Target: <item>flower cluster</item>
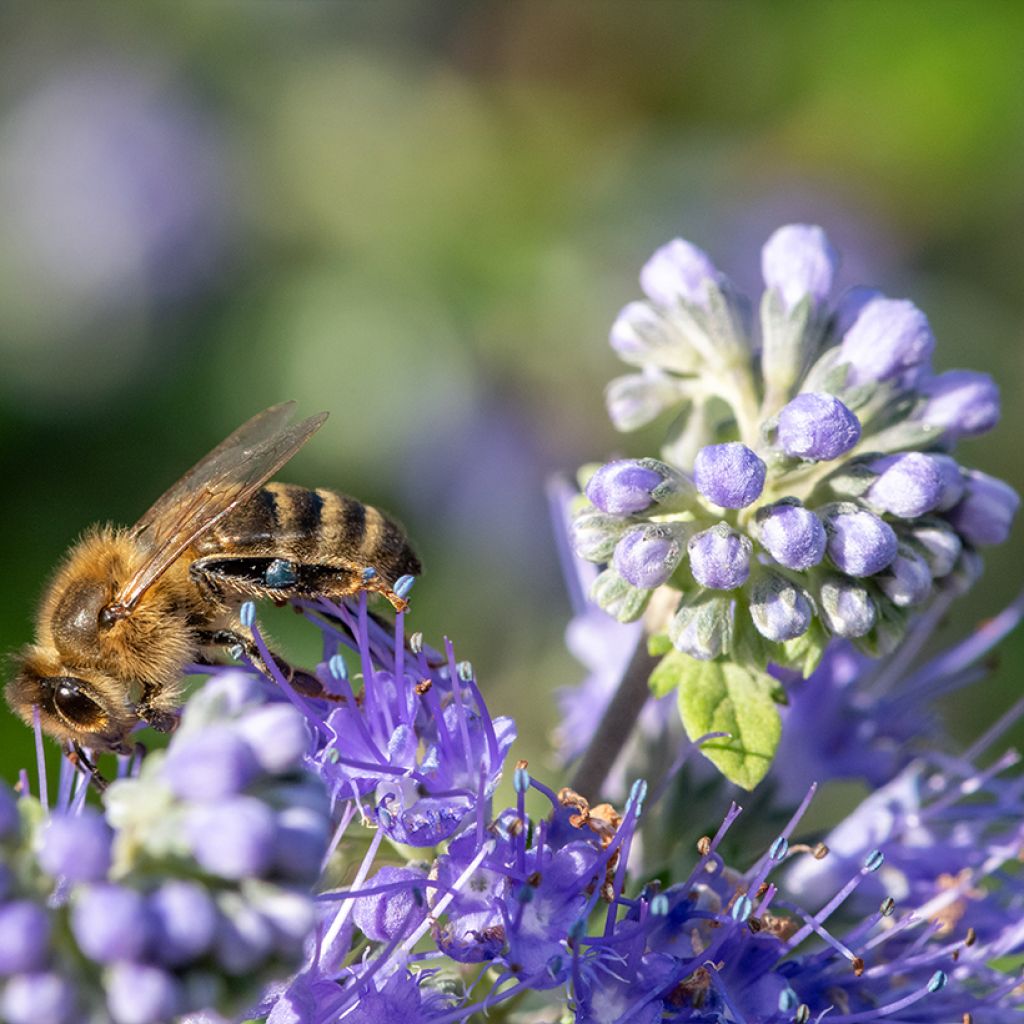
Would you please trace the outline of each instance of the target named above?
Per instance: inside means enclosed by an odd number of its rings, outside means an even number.
[[[746,302],[700,248],[678,239],[658,250],[640,273],[647,299],[627,305],[612,328],[611,343],[622,359],[639,370],[610,383],[607,404],[616,427],[631,431],[669,410],[677,415],[661,457],[613,461],[588,474],[573,533],[579,555],[608,566],[593,585],[594,600],[623,622],[639,618],[656,589],[668,586],[678,593],[675,612],[658,627],[678,650],[701,660],[727,655],[751,664],[809,665],[830,636],[850,638],[874,655],[893,649],[907,625],[907,612],[942,590],[963,588],[978,575],[976,548],[1005,540],[1020,499],[1008,485],[981,472],[961,467],[950,453],[958,439],[984,433],[999,420],[999,396],[991,377],[970,371],[932,372],[934,338],[925,315],[910,302],[859,287],[830,302],[838,257],[820,228],[794,224],[777,230],[761,252],[765,284],[758,335],[752,331]]]
[[[55,806],[49,807],[43,771],[38,799],[30,796],[23,776],[20,799],[0,788],[0,976],[5,977],[0,1016],[8,1024],[70,1024],[85,1019],[110,1020],[118,1024],[153,1024],[214,1005],[227,1011],[244,1009],[256,999],[268,979],[291,972],[300,960],[315,914],[309,887],[319,876],[328,838],[329,808],[323,783],[300,768],[311,741],[303,718],[273,691],[241,673],[230,671],[210,683],[191,702],[167,752],[153,752],[142,761],[122,759],[123,777],[109,786],[105,817],[85,803],[85,778],[63,762]]]

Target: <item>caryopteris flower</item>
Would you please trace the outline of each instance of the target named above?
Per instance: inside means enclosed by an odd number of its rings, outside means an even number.
[[[628,431],[671,411],[671,432],[657,459],[621,460],[582,474],[584,490],[576,505],[575,544],[579,556],[607,566],[592,585],[593,600],[621,622],[644,616],[655,590],[666,593],[644,620],[655,650],[670,646],[696,660],[731,660],[758,674],[771,664],[811,671],[830,637],[851,639],[874,656],[894,649],[916,611],[940,594],[961,592],[981,571],[976,548],[1005,541],[1020,502],[1014,490],[999,480],[960,466],[951,453],[957,439],[988,431],[999,419],[998,393],[990,377],[965,371],[931,372],[935,341],[926,316],[912,302],[857,288],[833,302],[831,294],[838,258],[821,228],[792,224],[776,231],[761,253],[765,284],[757,327],[751,325],[746,302],[700,249],[677,240],[657,252],[641,276],[647,299],[626,306],[612,329],[612,346],[637,372],[613,382],[607,395],[614,422]],[[680,684],[697,670],[671,662]]]

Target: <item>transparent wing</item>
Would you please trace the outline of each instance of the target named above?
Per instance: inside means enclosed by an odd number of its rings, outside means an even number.
[[[287,402],[269,408],[246,422],[194,466],[154,503],[133,529],[133,534],[145,542],[151,552],[145,562],[120,588],[111,608],[121,616],[128,614],[146,591],[193,542],[249,497],[299,450],[327,418],[327,413],[321,413],[289,427],[288,421],[294,409],[294,402]]]

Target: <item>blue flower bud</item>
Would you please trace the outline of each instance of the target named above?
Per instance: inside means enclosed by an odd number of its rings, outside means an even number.
[[[769,640],[775,642],[784,642],[803,635],[809,627],[813,618],[813,608],[806,594],[788,580],[776,573],[769,573],[762,576],[752,587],[750,601],[750,613],[756,629]]]
[[[841,339],[850,329],[868,304],[878,298],[884,298],[883,293],[878,289],[865,286],[856,286],[844,292],[838,301],[834,316],[834,335]]]
[[[39,863],[45,872],[53,877],[63,877],[73,882],[99,881],[106,878],[111,862],[112,831],[100,813],[91,808],[84,808],[80,815],[54,813],[40,832],[38,857]]]
[[[70,980],[56,973],[40,972],[41,973],[20,974],[7,981],[0,1004],[0,1017],[9,1024],[72,1024],[83,1019],[77,1008],[77,997],[74,985]]]
[[[42,906],[29,900],[18,900],[0,906],[0,975],[9,975],[40,970],[44,967],[48,954],[51,930],[50,918]]]
[[[725,508],[738,509],[748,506],[759,497],[763,489],[766,473],[766,464],[749,448],[740,442],[729,442],[722,444],[707,445],[698,452],[694,464],[694,475],[697,488],[701,494],[714,504]]]
[[[706,252],[689,242],[678,238],[658,248],[641,270],[640,279],[641,287],[651,300],[664,307],[670,307],[680,302],[707,307],[707,289],[709,284],[717,283],[721,276]]]
[[[932,590],[932,576],[927,563],[923,558],[905,546],[901,546],[897,555],[890,565],[878,578],[879,587],[896,607],[909,607],[920,603],[927,599]]]
[[[825,514],[825,523],[828,536],[827,552],[833,564],[844,573],[854,577],[869,576],[879,572],[890,564],[896,555],[898,544],[897,537],[890,526],[873,514],[850,503],[843,503],[833,507]]]
[[[274,865],[277,872],[290,880],[313,883],[319,876],[329,841],[328,820],[326,815],[308,807],[294,806],[282,809],[277,815],[277,832]]]
[[[828,299],[839,262],[839,256],[820,227],[800,224],[792,224],[778,228],[763,246],[761,257],[762,272],[766,287],[775,289],[780,292],[788,307],[792,308],[806,296],[819,305]]]
[[[625,375],[614,379],[607,385],[605,393],[606,406],[610,417],[617,430],[625,432],[635,430],[649,423],[667,409],[679,403],[683,397],[678,381],[652,367],[646,367],[643,373]]]
[[[612,565],[627,582],[641,589],[654,589],[667,581],[681,560],[685,550],[683,544],[686,534],[685,529],[678,524],[666,523],[653,523],[635,527],[626,532],[616,546]]]
[[[278,702],[268,704],[254,709],[235,722],[237,733],[249,746],[260,768],[270,774],[283,774],[300,766],[304,757],[312,748],[313,738],[304,716],[290,704]]]
[[[228,879],[262,876],[274,860],[276,837],[276,826],[273,813],[264,803],[254,797],[240,796],[213,805],[197,807],[189,817],[188,834],[196,859],[207,871]]]
[[[955,505],[963,493],[964,485],[958,465],[950,456],[909,452],[874,460],[868,467],[878,473],[878,479],[866,490],[865,497],[874,507],[902,518],[914,518],[939,509],[947,509]]]
[[[172,879],[163,883],[149,898],[149,910],[160,940],[155,945],[155,951],[162,964],[169,967],[181,966],[199,958],[211,947],[217,930],[218,920],[217,910],[206,888],[196,882]]]
[[[353,918],[357,927],[371,940],[385,942],[410,933],[424,918],[428,909],[425,901],[417,901],[413,892],[413,887],[422,886],[424,878],[422,873],[411,868],[384,866],[367,884],[368,889],[394,885],[393,891],[357,898],[353,912]]]
[[[90,958],[100,963],[139,959],[144,956],[154,935],[153,921],[143,895],[135,890],[111,883],[102,883],[87,887],[77,893],[72,909],[71,928],[81,950]]]
[[[691,538],[688,547],[692,572],[695,579],[705,587],[718,590],[731,590],[742,586],[749,576],[752,545],[748,538],[736,532],[725,523],[719,523]]]
[[[17,804],[17,798],[5,782],[0,781],[0,842],[16,835],[20,829],[20,819]]]
[[[571,537],[574,551],[582,559],[593,562],[607,562],[611,557],[615,547],[627,524],[621,517],[591,509],[584,509],[573,520],[571,526]]]
[[[829,394],[805,393],[796,397],[781,410],[778,419],[778,443],[787,454],[799,458],[821,461],[835,459],[855,446],[860,438],[861,429],[859,420],[840,400]]]
[[[291,891],[276,886],[264,888],[253,894],[256,909],[270,926],[274,940],[274,950],[289,961],[298,961],[301,957],[305,943],[316,923],[316,912],[314,902],[307,894]]]
[[[948,575],[956,565],[961,553],[963,546],[959,536],[949,524],[942,520],[931,520],[916,524],[907,535],[925,560],[933,578],[939,579]]]
[[[918,386],[926,401],[918,416],[925,425],[941,427],[946,437],[952,440],[980,435],[992,429],[1000,419],[1000,399],[998,387],[989,374],[965,370],[953,370],[931,377]]]
[[[841,344],[841,360],[849,365],[847,385],[852,387],[874,382],[889,380],[927,363],[934,347],[934,339],[926,315],[909,301],[875,297],[864,305],[852,325],[846,332]]]
[[[160,1024],[176,1016],[179,1010],[182,992],[174,976],[161,968],[139,963],[117,963],[110,970],[106,984],[108,1006],[113,1024]]]
[[[819,592],[818,610],[822,620],[831,633],[841,637],[854,638],[865,636],[874,626],[877,616],[876,606],[864,586],[854,581],[838,576],[830,576],[822,582]]]
[[[1007,539],[1020,503],[1020,498],[1016,491],[1003,481],[977,470],[966,472],[966,493],[960,502],[948,515],[948,520],[965,540],[974,545],[992,545],[1004,543]]]
[[[239,792],[255,779],[259,772],[259,765],[251,748],[233,726],[212,724],[201,730],[178,737],[170,746],[164,768],[164,775],[175,795],[185,800],[214,801]]]
[[[710,660],[730,651],[732,644],[735,611],[734,601],[722,595],[702,593],[680,605],[668,628],[668,635],[675,648],[699,660]]]
[[[805,570],[819,564],[824,557],[827,541],[827,534],[821,521],[815,513],[801,506],[796,499],[785,499],[775,504],[757,510],[755,520],[757,525],[759,542],[779,564],[794,570]]]
[[[655,460],[619,460],[601,466],[588,481],[585,490],[586,496],[597,509],[610,514],[624,516],[646,511],[655,501],[652,494],[665,480],[667,475],[672,475],[672,471],[665,467],[666,472],[660,472]]]
[[[220,912],[217,936],[215,942],[215,956],[226,972],[236,976],[250,973],[265,963],[274,950],[276,939],[271,922],[239,893],[228,891],[219,896],[218,904]]]

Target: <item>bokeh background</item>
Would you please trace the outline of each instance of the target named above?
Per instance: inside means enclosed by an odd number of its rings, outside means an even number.
[[[444,3],[285,3],[7,4],[0,8],[0,455],[6,492],[0,506],[0,647],[8,651],[29,640],[34,604],[51,568],[78,531],[97,519],[129,523],[187,466],[253,412],[287,397],[332,419],[281,477],[346,490],[396,513],[416,540],[429,570],[415,590],[415,623],[433,639],[447,631],[477,667],[495,711],[518,716],[525,754],[542,762],[557,712],[549,692],[581,676],[561,644],[568,611],[542,490],[547,474],[615,453],[644,454],[649,442],[615,435],[603,412],[602,385],[619,370],[605,340],[616,310],[637,294],[636,273],[653,247],[677,234],[699,243],[739,282],[756,291],[760,242],[783,221],[819,221],[846,254],[843,283],[867,282],[915,299],[928,313],[939,340],[938,368],[972,366],[997,375],[1005,392],[1005,419],[995,435],[963,446],[964,459],[1021,487],[1024,187],[1024,6],[980,3]],[[957,731],[972,736],[1019,692],[1024,641],[1006,643],[997,675],[948,706]],[[1020,531],[943,632],[949,640],[1009,601],[1021,584]],[[29,731],[5,714],[0,722],[0,769],[6,777],[33,758]],[[263,621],[300,658],[308,641],[281,612]]]

